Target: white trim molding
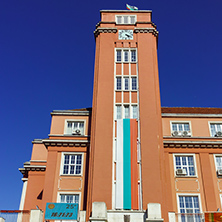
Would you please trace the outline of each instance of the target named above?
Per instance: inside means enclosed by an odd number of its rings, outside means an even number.
[[[74,177],[78,176],[82,176],[83,174],[84,158],[84,153],[80,152],[62,152],[61,155],[60,170],[60,176],[68,176],[73,177],[74,175]],[[64,156],[66,155],[81,155],[81,173],[77,174],[73,173],[75,174],[69,174],[71,173],[65,174],[63,172],[64,160]]]
[[[174,174],[175,178],[189,178],[198,177],[196,162],[196,160],[195,153],[173,153],[173,157],[174,169]],[[194,173],[196,174],[192,175],[187,175],[179,176],[181,175],[176,175],[176,163],[175,159],[177,156],[182,157],[193,157],[194,169]],[[183,166],[182,163],[181,166]],[[183,169],[182,167],[181,169]]]

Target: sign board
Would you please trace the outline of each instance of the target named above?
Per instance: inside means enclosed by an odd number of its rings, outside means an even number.
[[[209,213],[205,213],[205,222],[222,222],[222,213],[220,212],[211,212],[213,213],[207,212]]]
[[[45,220],[77,220],[78,212],[78,210],[79,204],[75,203],[47,203],[46,205],[45,216]]]

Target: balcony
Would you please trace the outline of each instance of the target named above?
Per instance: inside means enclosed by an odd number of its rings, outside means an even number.
[[[175,216],[175,221],[178,222],[203,222],[205,221],[204,214],[205,213],[176,213]]]

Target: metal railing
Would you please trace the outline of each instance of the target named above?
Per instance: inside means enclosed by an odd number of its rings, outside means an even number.
[[[205,221],[204,214],[205,213],[176,213],[175,216],[176,222],[203,222]]]
[[[0,217],[2,217],[5,221],[6,222],[29,222],[30,220],[30,211],[28,210],[0,210]]]

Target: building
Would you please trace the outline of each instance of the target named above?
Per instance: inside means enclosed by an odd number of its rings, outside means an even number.
[[[26,210],[33,209],[37,206],[44,211],[47,202],[58,202],[79,203],[80,209],[80,221],[142,221],[181,221],[185,222],[201,220],[203,212],[215,211],[222,208],[222,150],[222,108],[161,108],[160,99],[157,54],[157,45],[158,31],[151,19],[152,12],[147,10],[135,11],[101,10],[101,21],[97,24],[95,32],[96,47],[93,101],[93,108],[53,111],[49,138],[34,140],[31,160],[20,169],[23,175],[24,184],[21,199],[20,210]]]

